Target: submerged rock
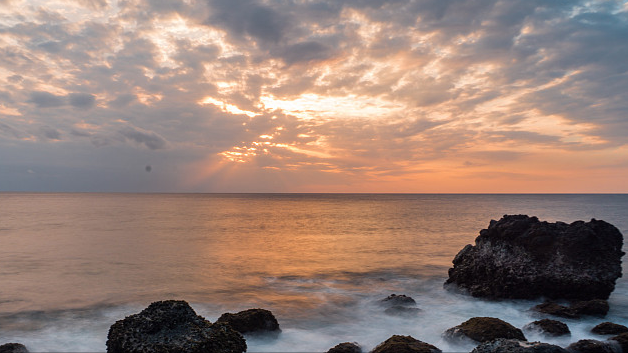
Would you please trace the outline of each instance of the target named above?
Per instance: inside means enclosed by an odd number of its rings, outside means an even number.
[[[0,345],[0,353],[27,353],[29,352],[23,344],[17,343],[8,343]]]
[[[566,350],[558,346],[539,342],[529,342],[510,339],[499,339],[489,342],[483,343],[476,347],[471,353],[568,353]]]
[[[610,341],[614,341],[615,342],[620,346],[623,351],[624,352],[628,352],[628,333],[622,333],[618,335],[611,338],[610,337]]]
[[[593,300],[573,302],[569,307],[553,302],[546,302],[538,305],[532,308],[533,310],[552,315],[567,318],[579,318],[586,315],[591,316],[604,317],[607,313],[609,309],[608,301],[601,299],[593,299]]]
[[[537,330],[549,336],[554,336],[554,337],[566,335],[570,335],[570,331],[568,327],[565,323],[555,320],[547,319],[543,319],[527,324],[524,328],[524,330]]]
[[[410,307],[404,306],[397,305],[390,307],[383,311],[387,314],[387,315],[405,317],[410,318],[410,317],[414,317],[420,313],[421,309],[414,307]]]
[[[521,340],[526,342],[526,338],[521,330],[504,321],[497,318],[489,317],[474,317],[459,325],[447,330],[444,335],[450,339],[458,339],[466,337],[478,342],[488,342],[500,338]]]
[[[220,316],[216,322],[217,323],[228,323],[234,329],[242,334],[249,333],[278,333],[281,331],[277,320],[270,310],[259,309],[249,309],[234,314],[230,313],[226,313]]]
[[[573,343],[566,347],[566,350],[570,353],[621,353],[620,349],[611,342],[598,341],[598,340],[585,339],[577,342]]]
[[[595,326],[590,332],[595,333],[601,335],[617,335],[623,333],[628,332],[628,327],[621,325],[609,322],[604,322]]]
[[[346,343],[341,343],[339,344],[327,351],[327,353],[362,353],[362,350],[360,346],[356,343],[344,342]]]
[[[402,295],[391,294],[391,295],[384,299],[380,301],[383,305],[391,307],[396,306],[416,306],[416,301],[411,297],[402,294]]]
[[[442,351],[434,346],[416,339],[411,336],[406,336],[394,335],[383,342],[372,350],[371,353],[441,353]]]
[[[537,218],[524,215],[506,215],[498,221],[491,221],[489,227],[480,231],[480,235],[475,240],[475,246],[467,245],[455,257],[446,284],[454,284],[476,297],[529,299],[544,296],[549,298],[580,299],[607,299],[614,289],[616,279],[621,277],[621,264],[623,237],[617,228],[606,222],[593,219],[589,222],[577,221],[570,224],[541,222]]]
[[[213,324],[196,314],[186,301],[169,300],[156,302],[137,314],[131,315],[113,324],[110,328],[106,345],[108,353],[238,353],[246,352],[247,347],[244,338],[227,324],[219,323]]]

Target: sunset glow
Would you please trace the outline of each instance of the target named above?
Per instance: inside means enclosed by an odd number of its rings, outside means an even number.
[[[0,0],[0,189],[6,190],[60,191],[351,192],[628,192],[628,87],[626,59],[628,48],[628,7],[625,1],[544,3],[524,0],[469,3],[454,1],[256,1],[194,0],[165,2],[137,0],[126,1]]]

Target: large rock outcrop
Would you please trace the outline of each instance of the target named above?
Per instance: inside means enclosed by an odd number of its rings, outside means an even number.
[[[213,324],[196,314],[186,301],[169,300],[156,302],[137,314],[131,315],[113,324],[109,329],[107,344],[107,353],[240,353],[245,352],[247,348],[246,343],[241,334],[231,328],[228,324],[222,323]]]
[[[538,221],[538,218],[524,215],[506,215],[498,221],[492,220],[488,228],[481,230],[475,241],[475,246],[467,245],[455,257],[446,284],[454,284],[476,297],[529,299],[539,297],[586,300],[600,298],[606,300],[614,289],[616,279],[621,277],[621,264],[623,237],[617,228],[607,222],[593,219],[589,222],[578,221],[568,224],[561,222],[551,223]]]

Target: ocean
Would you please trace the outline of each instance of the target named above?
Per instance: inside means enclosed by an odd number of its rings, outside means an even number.
[[[197,313],[213,322],[223,313],[261,307],[273,311],[283,331],[277,338],[247,337],[248,352],[324,352],[341,342],[358,342],[366,353],[394,334],[410,335],[448,352],[469,352],[475,345],[469,342],[450,343],[442,337],[443,331],[476,316],[495,316],[520,328],[540,317],[529,309],[541,300],[516,300],[486,301],[442,288],[454,256],[494,219],[506,214],[526,214],[547,221],[606,220],[628,235],[628,195],[544,195],[356,194],[180,194],[0,193],[0,343],[21,342],[32,352],[104,352],[109,325],[159,300],[179,299],[188,301]],[[547,338],[533,332],[525,332],[529,341],[539,340],[564,346],[584,338],[605,339],[588,331],[603,320],[628,325],[628,279],[620,278],[609,302],[611,310],[606,318],[560,319],[570,327],[571,337]],[[387,316],[378,301],[393,293],[413,296],[421,310],[415,317]]]

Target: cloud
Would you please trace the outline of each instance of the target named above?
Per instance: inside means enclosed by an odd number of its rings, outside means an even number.
[[[77,108],[87,109],[92,108],[95,104],[95,96],[91,94],[81,93],[73,93],[68,95],[69,104]]]
[[[167,146],[167,142],[164,138],[153,132],[129,126],[122,129],[118,132],[126,138],[135,142],[142,144],[151,150],[157,150],[165,148]]]
[[[47,108],[58,107],[62,106],[66,104],[64,96],[59,96],[48,92],[42,91],[35,91],[30,94],[30,98],[29,102],[35,104],[39,108]]]

